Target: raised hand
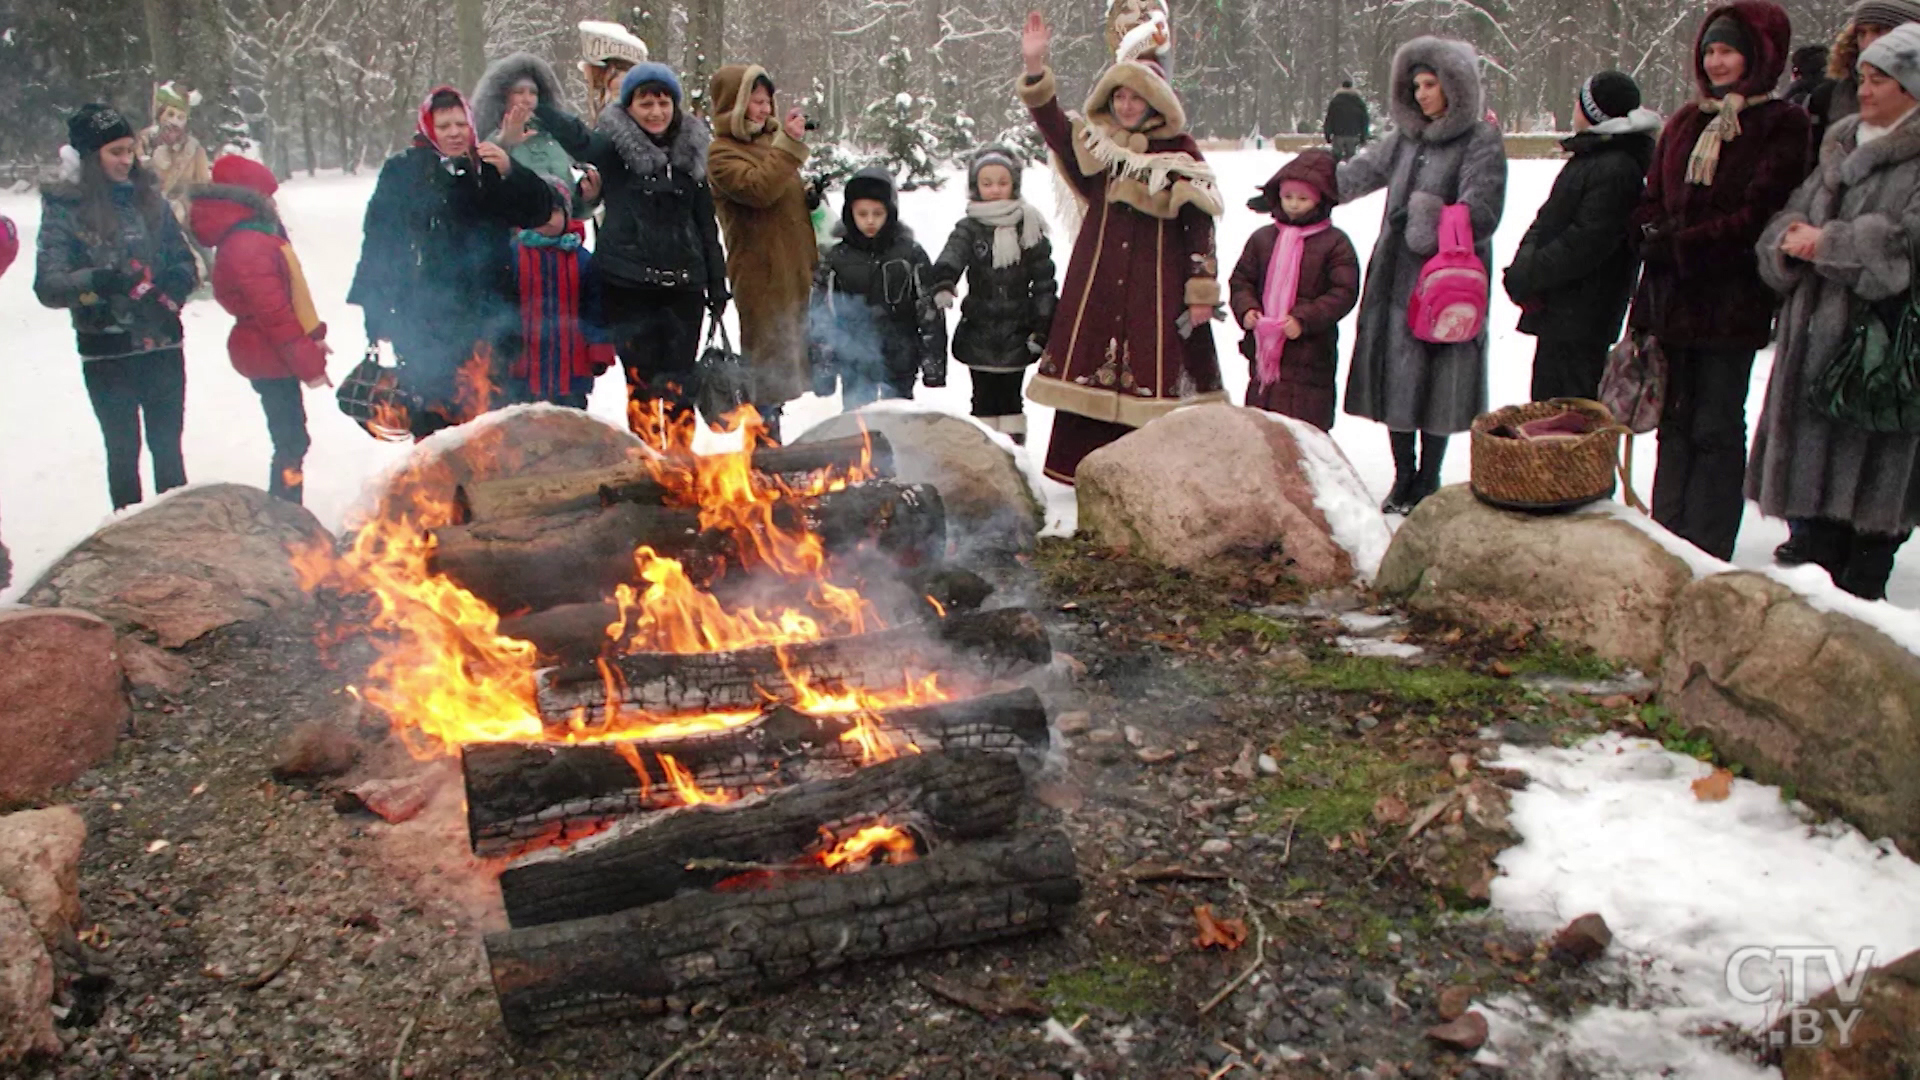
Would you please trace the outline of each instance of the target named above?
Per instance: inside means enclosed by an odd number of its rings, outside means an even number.
[[[530,135],[528,128],[532,115],[532,107],[523,103],[510,107],[502,121],[499,138],[502,145],[512,147],[524,142]]]
[[[507,151],[497,144],[490,142],[481,142],[477,149],[478,155],[483,162],[493,165],[502,177],[508,175],[512,168],[512,161]]]
[[[579,184],[580,195],[583,201],[591,203],[599,199],[602,191],[602,178],[597,168],[590,165],[584,165],[584,174]]]
[[[786,114],[783,126],[788,137],[796,142],[804,141],[806,134],[806,118],[804,113],[799,107],[789,108]]]
[[[1030,11],[1022,35],[1021,49],[1027,75],[1041,75],[1047,68],[1050,51],[1052,33],[1039,11]]]

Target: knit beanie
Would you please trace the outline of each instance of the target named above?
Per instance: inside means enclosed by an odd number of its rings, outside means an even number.
[[[669,96],[677,109],[683,104],[683,92],[681,83],[672,69],[664,64],[649,61],[635,65],[624,77],[621,84],[619,102],[623,108],[630,106],[633,98],[644,87],[651,85],[657,87]]]
[[[1589,77],[1582,86],[1578,96],[1578,104],[1589,123],[1598,125],[1610,119],[1627,116],[1642,103],[1641,92],[1635,81],[1627,74],[1614,70],[1607,70]]]
[[[93,103],[81,106],[68,120],[68,143],[75,151],[83,155],[96,152],[106,145],[124,138],[132,138],[135,134],[132,125],[121,113],[107,105]]]
[[[1718,16],[1710,23],[1700,39],[1700,50],[1703,55],[1709,46],[1719,44],[1732,48],[1743,55],[1749,74],[1754,70],[1755,53],[1752,40],[1745,26],[1731,14]]]
[[[1015,160],[1014,152],[1004,147],[995,145],[982,148],[969,163],[968,184],[970,196],[977,200],[979,196],[978,178],[980,173],[985,167],[996,165],[1006,168],[1013,180],[1013,198],[1021,198],[1022,170]]]
[[[1893,28],[1909,22],[1920,22],[1920,4],[1912,0],[1861,0],[1851,10],[1851,22],[1855,27],[1866,25]]]
[[[1859,59],[1860,64],[1868,64],[1897,81],[1911,97],[1920,98],[1920,23],[1909,22],[1898,25],[1861,52]]]

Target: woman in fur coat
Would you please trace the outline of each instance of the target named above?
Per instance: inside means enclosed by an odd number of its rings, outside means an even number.
[[[542,106],[537,115],[569,151],[595,165],[603,179],[605,211],[593,258],[604,287],[605,311],[627,376],[630,416],[643,439],[662,441],[661,422],[671,425],[690,410],[703,314],[718,322],[729,300],[725,263],[707,170],[711,132],[704,120],[685,111],[682,84],[670,67],[648,61],[634,66],[623,79],[617,100],[607,103],[591,133],[581,122]]]
[[[1891,321],[1912,294],[1912,252],[1920,238],[1920,26],[1907,23],[1861,51],[1857,85],[1858,112],[1830,128],[1815,171],[1767,227],[1757,247],[1761,276],[1786,299],[1765,405],[1754,442],[1745,491],[1766,514],[1792,520],[1802,559],[1827,569],[1841,588],[1870,600],[1884,597],[1895,554],[1920,518],[1920,436],[1869,433],[1833,420],[1808,404],[1806,385],[1834,359],[1847,338],[1855,309],[1874,304]]]
[[[1503,213],[1507,171],[1502,133],[1487,119],[1477,56],[1466,43],[1422,36],[1402,44],[1393,59],[1388,108],[1395,130],[1337,172],[1342,203],[1386,187],[1385,221],[1368,264],[1346,392],[1345,412],[1387,425],[1397,477],[1381,510],[1404,514],[1437,489],[1449,436],[1467,430],[1487,403],[1486,330],[1473,341],[1450,345],[1424,342],[1414,336],[1406,314],[1423,265],[1439,250],[1438,230],[1443,207],[1460,202],[1469,208],[1476,255],[1491,273],[1493,236]]]
[[[575,181],[575,156],[556,136],[550,121],[555,114],[573,120],[563,109],[564,93],[550,64],[531,53],[517,52],[492,63],[487,69],[471,97],[476,135],[506,148],[512,161],[550,183],[562,183],[574,196],[569,212],[574,221],[583,220],[600,193],[600,177],[590,170],[583,180]]]
[[[1791,29],[1786,11],[1768,0],[1739,0],[1712,10],[1701,24],[1694,53],[1698,99],[1675,110],[1663,128],[1642,202],[1632,219],[1644,267],[1629,319],[1630,328],[1654,336],[1668,359],[1668,381],[1658,431],[1658,457],[1650,510],[1655,521],[1717,558],[1731,560],[1744,511],[1743,485],[1747,455],[1746,406],[1754,356],[1771,339],[1777,298],[1762,279],[1753,245],[1805,176],[1810,122],[1805,110],[1771,96],[1789,60]]]
[[[813,274],[819,255],[808,202],[807,187],[799,172],[810,154],[804,142],[806,118],[799,108],[789,109],[783,119],[775,120],[774,84],[760,65],[736,64],[720,68],[711,81],[708,98],[715,121],[714,139],[708,153],[708,176],[720,225],[726,239],[727,271],[738,307],[743,353],[753,375],[753,402],[777,442],[782,407],[809,389],[811,378],[806,345],[806,325]]]
[[[1226,400],[1209,323],[1222,299],[1215,248],[1215,218],[1223,211],[1215,177],[1186,128],[1186,113],[1156,58],[1129,58],[1128,49],[1102,74],[1086,101],[1084,118],[1069,117],[1057,100],[1055,79],[1047,64],[1052,34],[1038,14],[1031,14],[1023,36],[1024,77],[1018,89],[1084,213],[1046,347],[1027,393],[1032,401],[1058,409],[1044,469],[1048,476],[1070,485],[1082,458],[1142,425],[1185,404]]]

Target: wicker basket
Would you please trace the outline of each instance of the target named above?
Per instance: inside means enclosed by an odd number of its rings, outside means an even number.
[[[1613,495],[1617,476],[1623,475],[1619,455],[1619,437],[1626,432],[1600,402],[1583,399],[1562,398],[1544,402],[1532,402],[1494,410],[1476,417],[1471,429],[1471,488],[1476,497],[1490,505],[1504,509],[1538,512],[1569,510]],[[1503,426],[1516,426],[1569,411],[1597,420],[1600,426],[1588,434],[1564,438],[1530,440],[1496,436],[1492,431]],[[1637,503],[1628,487],[1629,503]]]

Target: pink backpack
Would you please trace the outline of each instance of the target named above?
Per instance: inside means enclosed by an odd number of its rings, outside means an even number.
[[[1456,202],[1443,208],[1438,227],[1439,251],[1421,269],[1409,301],[1408,320],[1413,336],[1422,341],[1440,344],[1455,344],[1474,340],[1485,326],[1490,282],[1485,266],[1474,252],[1469,207]]]

